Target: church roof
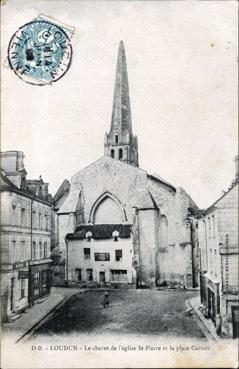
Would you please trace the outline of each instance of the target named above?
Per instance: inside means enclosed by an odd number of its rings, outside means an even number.
[[[150,175],[152,174],[147,174],[148,178],[152,179],[169,187],[176,192],[176,188],[172,185],[157,174],[153,173],[155,174]]]
[[[70,191],[68,196],[58,211],[59,214],[66,213],[71,213],[76,211],[76,207],[80,192],[83,191],[84,196],[86,195],[85,190],[85,183],[91,183],[86,179],[93,175],[97,182],[97,175],[101,176],[104,171],[107,173],[111,173],[110,177],[111,179],[112,174],[117,172],[121,173],[120,182],[127,174],[127,177],[131,176],[137,183],[130,199],[131,205],[141,209],[151,209],[156,207],[156,202],[147,187],[147,178],[154,180],[159,184],[163,184],[170,190],[176,192],[176,188],[158,176],[148,174],[146,170],[139,168],[118,160],[106,156],[105,155],[78,172],[70,179]],[[125,166],[125,172],[122,178],[121,174]],[[108,191],[115,184],[109,184]],[[99,194],[95,193],[96,198]],[[116,178],[113,174],[112,178]],[[113,187],[111,191],[114,192]]]
[[[97,224],[91,225],[93,224],[89,225],[82,225],[78,227],[74,233],[68,233],[65,237],[69,240],[84,239],[86,238],[86,233],[90,231],[92,234],[92,238],[95,239],[110,239],[112,238],[112,234],[115,230],[119,232],[119,238],[129,238],[131,233],[131,228],[133,227],[129,224]]]
[[[58,212],[58,214],[71,213],[75,212],[80,192],[81,192],[81,188],[79,189],[75,189],[74,191],[70,191],[69,195],[66,199]]]
[[[64,193],[70,190],[70,182],[66,179],[65,179],[60,186],[57,191],[53,198],[54,202],[58,201],[61,196],[65,194]]]
[[[133,207],[137,207],[139,209],[153,209],[157,208],[156,202],[155,201],[152,195],[148,189],[146,188],[142,188],[144,189],[139,189],[136,191],[135,192],[132,200],[132,205]]]

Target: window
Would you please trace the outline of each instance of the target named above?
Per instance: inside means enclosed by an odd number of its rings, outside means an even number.
[[[84,259],[90,259],[90,248],[84,248]]]
[[[32,218],[33,228],[36,229],[37,228],[37,224],[36,211],[33,211],[32,214]]]
[[[47,292],[48,286],[48,273],[45,269],[45,271],[42,271],[41,274],[41,288],[40,286],[41,292],[42,294]]]
[[[114,158],[115,157],[115,153],[113,149],[111,149],[111,158]]]
[[[25,241],[21,241],[20,257],[20,261],[23,261],[27,259],[27,257],[25,247]]]
[[[122,159],[123,157],[123,151],[121,147],[119,150],[119,159]]]
[[[18,225],[17,212],[16,204],[13,204],[12,207],[12,224],[13,226],[17,226]]]
[[[33,261],[35,259],[37,259],[37,247],[36,242],[33,242],[32,249],[32,257]]]
[[[40,288],[39,290],[40,284],[40,274],[39,272],[35,272],[33,278],[33,290],[34,296],[39,295],[40,293]]]
[[[215,218],[213,214],[212,219],[212,227],[213,237],[215,237]]]
[[[16,242],[14,239],[12,242],[12,262],[15,262],[17,259],[17,257],[16,252],[17,254],[16,246]]]
[[[81,281],[82,279],[82,273],[81,269],[77,268],[75,269],[76,275],[76,277],[78,281]]]
[[[87,269],[87,279],[88,281],[92,281],[93,279],[93,270],[91,269]]]
[[[118,144],[118,134],[116,134],[115,137],[115,143]]]
[[[42,227],[42,215],[43,214],[39,213],[39,224],[38,225],[40,230]]]
[[[48,249],[47,242],[44,242],[44,257],[45,259],[48,258]]]
[[[108,253],[96,253],[94,254],[95,258],[95,261],[110,261],[110,254]]]
[[[113,238],[115,242],[118,242],[119,233],[116,229],[112,234]]]
[[[38,191],[38,196],[41,197],[42,197],[42,186],[39,186]]]
[[[45,226],[45,230],[48,230],[48,216],[46,213],[44,216],[45,220],[44,221]]]
[[[22,227],[26,226],[26,213],[25,208],[21,208],[21,225]]]
[[[122,250],[115,250],[115,260],[117,261],[121,261],[122,259]]]
[[[111,270],[111,281],[114,282],[127,282],[127,270]]]
[[[21,299],[25,297],[25,281],[26,280],[22,279],[20,281],[21,287],[20,285],[21,293]]]
[[[43,249],[42,242],[39,242],[39,257],[40,259],[43,258]]]
[[[211,229],[211,220],[209,216],[208,218],[208,227],[210,231]]]
[[[19,262],[20,260],[20,244],[19,242],[13,241],[13,262]]]
[[[92,237],[92,232],[88,231],[86,234],[87,243],[88,242],[90,242]]]
[[[49,231],[51,228],[51,218],[50,214],[47,214],[47,230]]]

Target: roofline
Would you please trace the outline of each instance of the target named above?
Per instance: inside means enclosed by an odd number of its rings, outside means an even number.
[[[239,182],[235,183],[235,185],[234,185],[228,190],[217,200],[205,210],[205,214],[209,212],[210,212],[211,208],[212,208],[223,198],[235,187],[237,187],[235,186],[239,184],[237,183]]]
[[[203,212],[197,216],[200,217],[198,218],[202,217],[211,212],[214,210],[218,209],[217,208],[215,205],[222,199],[232,190],[233,190],[234,186],[235,188],[237,184],[238,186],[238,182],[237,182],[218,199],[211,205],[206,209],[201,211]]]
[[[175,192],[176,192],[176,188],[172,185],[162,180],[161,180],[153,175],[147,173],[147,177],[149,177],[149,178],[154,180],[165,185],[166,186],[170,188]]]
[[[49,202],[38,197],[33,194],[28,193],[19,189],[15,186],[15,187],[2,186],[0,192],[14,192],[26,197],[36,200],[47,205],[53,206],[53,203]]]
[[[61,190],[65,183],[70,186],[70,181],[68,179],[64,179],[62,183],[61,184],[53,197],[53,200],[56,201],[57,194],[58,195],[59,195],[61,191]]]

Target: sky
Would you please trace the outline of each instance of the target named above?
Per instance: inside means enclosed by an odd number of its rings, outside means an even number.
[[[105,132],[110,130],[116,62],[119,41],[123,40],[126,52],[130,94],[133,130],[139,141],[139,166],[151,173],[156,173],[175,186],[184,188],[201,208],[209,206],[226,190],[235,176],[235,165],[234,160],[237,149],[237,1],[198,1],[194,0],[176,1],[140,1],[8,0],[2,7],[2,84],[2,110],[1,151],[10,150],[24,151],[25,157],[25,166],[28,173],[28,179],[42,177],[49,185],[50,192],[54,195],[65,178],[69,179],[78,171],[103,156]],[[49,86],[33,86],[20,79],[7,66],[6,58],[9,41],[17,29],[42,13],[74,27],[75,31],[71,40],[73,51],[72,65],[63,78]]]

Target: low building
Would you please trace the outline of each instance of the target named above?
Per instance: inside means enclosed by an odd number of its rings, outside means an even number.
[[[52,201],[51,197],[48,193],[48,183],[44,183],[41,177],[37,180],[26,180],[27,173],[24,167],[24,154],[19,151],[8,151],[1,153],[1,286],[2,314],[3,318],[8,319],[12,314],[23,311],[38,298],[49,294],[50,290],[50,271],[51,261],[50,257],[51,247],[51,215]]]
[[[235,338],[239,337],[238,322],[239,324],[239,300],[238,277],[238,175],[230,189],[210,207],[206,210],[201,212],[198,221],[198,228],[200,255],[200,285],[201,303],[203,303],[205,316],[213,321],[218,334],[222,337],[226,337]]]
[[[75,232],[66,236],[67,248],[67,268],[68,282],[78,283],[84,285],[98,285],[96,286],[131,284],[133,283],[133,270],[132,266],[133,260],[133,251],[131,235],[131,225],[119,225],[105,224],[104,226],[98,225],[79,226]]]

